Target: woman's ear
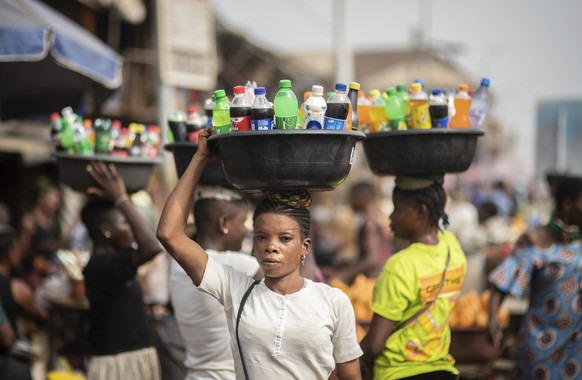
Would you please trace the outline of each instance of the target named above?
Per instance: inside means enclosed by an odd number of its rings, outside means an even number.
[[[221,215],[217,220],[218,226],[217,226],[219,231],[224,234],[228,233],[228,226],[229,220],[225,215]]]
[[[308,254],[311,250],[312,242],[311,238],[307,238],[303,240],[302,245],[302,254],[304,255]]]
[[[425,222],[429,217],[429,212],[428,207],[424,204],[420,204],[416,206],[417,214],[417,220],[420,221]]]

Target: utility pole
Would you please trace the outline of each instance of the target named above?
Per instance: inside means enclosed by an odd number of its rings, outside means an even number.
[[[349,0],[335,0],[332,2],[333,10],[333,25],[335,68],[335,81],[346,83],[355,80],[354,61],[354,56],[352,46],[350,39],[351,22],[348,13],[348,4]]]

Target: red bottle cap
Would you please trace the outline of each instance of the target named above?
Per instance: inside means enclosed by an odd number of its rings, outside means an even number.
[[[245,87],[243,86],[235,86],[233,89],[233,93],[236,94],[244,94],[245,92]]]

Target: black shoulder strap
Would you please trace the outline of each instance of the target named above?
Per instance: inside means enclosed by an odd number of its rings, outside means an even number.
[[[445,281],[446,273],[449,265],[450,259],[450,248],[449,246],[446,262],[445,268],[443,272],[439,288],[435,297],[435,298],[430,301],[422,308],[409,318],[396,327],[392,332],[391,335],[403,328],[410,323],[414,321],[422,314],[428,310],[433,303],[437,300],[439,296]]]
[[[248,297],[255,286],[259,284],[261,280],[256,280],[251,284],[242,297],[237,315],[235,332],[237,344],[239,351],[241,361],[245,378],[247,380],[249,379],[248,376],[245,363],[241,346],[239,339],[239,335],[238,332],[239,328],[239,324],[243,309]]]

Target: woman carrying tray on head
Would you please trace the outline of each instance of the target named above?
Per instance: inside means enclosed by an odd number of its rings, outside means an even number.
[[[361,343],[364,354],[362,358],[362,372],[365,378],[372,378],[372,366],[374,379],[456,379],[458,375],[453,358],[448,354],[450,340],[449,315],[461,291],[466,270],[466,258],[454,234],[441,230],[441,225],[447,226],[448,219],[444,209],[447,197],[442,185],[443,175],[431,177],[409,177],[397,176],[393,194],[394,210],[390,217],[390,225],[395,236],[411,242],[408,247],[392,255],[388,260],[374,287],[373,304],[372,308],[374,313],[368,333]]]
[[[361,353],[356,337],[354,312],[346,295],[337,289],[302,278],[299,272],[301,265],[312,245],[309,237],[310,217],[308,208],[310,201],[306,192],[289,197],[268,197],[257,206],[254,215],[254,253],[266,278],[256,283],[250,276],[218,263],[185,234],[184,230],[200,175],[212,157],[206,143],[211,131],[205,130],[200,133],[198,149],[186,171],[169,197],[162,213],[158,229],[158,237],[168,251],[184,269],[198,288],[215,297],[224,306],[230,331],[237,379],[327,379],[335,368],[340,379],[360,379],[359,360]]]

